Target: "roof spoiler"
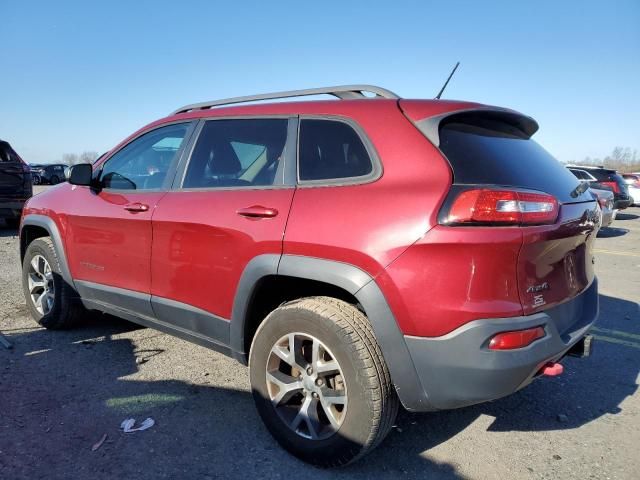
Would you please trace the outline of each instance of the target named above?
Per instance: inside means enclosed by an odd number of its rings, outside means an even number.
[[[440,128],[443,124],[456,122],[476,125],[480,125],[487,120],[503,122],[516,129],[526,138],[530,138],[539,128],[538,123],[532,118],[512,110],[495,107],[479,107],[475,108],[453,111],[442,114],[429,117],[414,122],[417,127],[437,148],[440,143],[439,132]]]

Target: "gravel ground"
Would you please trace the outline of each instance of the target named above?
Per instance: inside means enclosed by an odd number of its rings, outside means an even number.
[[[266,431],[253,408],[246,369],[232,360],[201,347],[107,316],[95,315],[86,327],[66,332],[49,332],[38,327],[27,314],[21,289],[17,233],[0,226],[0,330],[15,345],[11,351],[0,346],[0,478],[12,479],[157,478],[338,478],[580,478],[638,478],[640,434],[640,396],[637,392],[640,352],[640,208],[626,210],[611,227],[602,231],[596,245],[601,292],[601,310],[594,355],[587,359],[567,359],[563,376],[539,380],[515,395],[492,403],[446,412],[423,414],[402,413],[388,439],[362,462],[336,471],[323,471],[301,463],[281,450]],[[157,424],[147,431],[129,434],[119,432],[120,422],[130,416],[140,420],[153,416]],[[91,447],[106,434],[108,439],[94,452]]]

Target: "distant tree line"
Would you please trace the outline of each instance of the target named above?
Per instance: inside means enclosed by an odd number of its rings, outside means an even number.
[[[73,153],[64,153],[62,156],[62,164],[73,165],[81,163],[91,163],[98,158],[99,155],[98,152],[92,151],[86,151],[79,154]]]
[[[632,149],[628,147],[615,147],[610,155],[603,158],[594,158],[587,156],[581,161],[570,163],[585,165],[596,165],[617,170],[623,173],[628,172],[640,172],[640,152],[636,149]]]

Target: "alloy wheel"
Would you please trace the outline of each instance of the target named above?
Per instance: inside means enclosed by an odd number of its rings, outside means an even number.
[[[322,440],[334,435],[343,423],[347,408],[347,390],[342,371],[336,358],[322,342],[313,336],[302,333],[290,333],[277,341],[270,351],[266,368],[266,377],[267,389],[273,406],[281,419],[289,428],[302,437],[313,440]]]
[[[32,259],[30,263],[28,275],[28,284],[30,297],[33,304],[36,309],[40,314],[45,315],[49,313],[54,306],[55,296],[55,289],[53,275],[50,265],[44,256],[40,255],[35,255]]]

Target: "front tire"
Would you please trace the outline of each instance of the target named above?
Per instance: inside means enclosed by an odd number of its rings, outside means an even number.
[[[42,237],[34,240],[27,248],[23,263],[22,277],[23,289],[28,309],[36,322],[47,329],[65,329],[76,325],[86,311],[80,302],[74,289],[62,278],[59,260],[52,241],[49,237]]]
[[[254,400],[260,416],[275,439],[289,452],[304,461],[322,467],[342,466],[357,460],[379,444],[389,432],[396,417],[399,403],[385,362],[367,318],[355,307],[343,301],[326,297],[310,297],[290,302],[271,312],[260,326],[253,340],[250,352],[250,377]]]

